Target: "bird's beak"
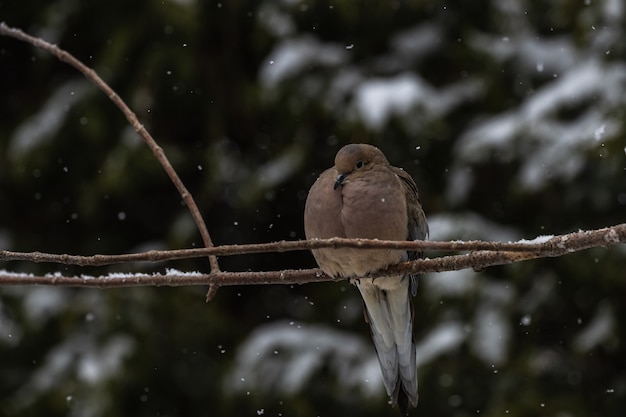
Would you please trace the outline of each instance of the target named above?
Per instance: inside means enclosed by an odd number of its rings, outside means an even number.
[[[344,180],[346,176],[346,174],[339,174],[337,177],[333,189],[334,187],[334,191],[335,190],[341,185]]]

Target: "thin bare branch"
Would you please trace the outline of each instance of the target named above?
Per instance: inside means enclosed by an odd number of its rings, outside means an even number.
[[[4,22],[0,22],[0,35],[5,35],[30,44],[46,51],[73,67],[80,72],[91,82],[104,92],[107,96],[122,112],[131,125],[148,146],[163,168],[175,186],[190,212],[206,247],[212,247],[213,243],[203,218],[193,198],[172,166],[162,149],[138,120],[135,114],[126,104],[93,69],[88,67],[68,52],[40,38],[29,35],[19,29],[7,26]],[[209,255],[211,270],[216,272],[220,270],[216,255]],[[217,289],[213,289],[214,294]]]

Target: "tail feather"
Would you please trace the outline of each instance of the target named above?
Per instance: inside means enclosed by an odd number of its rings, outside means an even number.
[[[409,405],[409,399],[405,392],[401,391],[398,395],[397,400],[398,410],[401,416],[409,416],[409,411],[408,413]],[[417,404],[413,404],[414,408]]]
[[[418,396],[417,392],[418,388],[416,365],[416,353],[413,333],[411,303],[409,293],[409,279],[391,278],[378,278],[373,281],[362,279],[356,282],[363,298],[374,344],[376,349],[383,377],[385,388],[393,403],[398,405],[400,412],[405,413],[409,403],[413,406],[417,406]],[[386,285],[381,281],[394,279],[394,285]]]

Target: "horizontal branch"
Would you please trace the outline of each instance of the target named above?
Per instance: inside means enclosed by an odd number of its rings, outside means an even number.
[[[0,251],[0,261],[26,261],[38,263],[53,263],[83,266],[99,266],[135,262],[159,262],[210,256],[228,256],[248,254],[283,252],[327,248],[335,248],[346,247],[366,249],[378,249],[383,248],[409,250],[424,252],[429,251],[449,252],[472,251],[500,251],[530,253],[537,254],[541,257],[560,256],[564,247],[567,253],[594,247],[626,243],[626,223],[605,228],[587,231],[581,231],[558,236],[542,236],[530,241],[521,241],[513,243],[499,242],[471,241],[391,241],[364,239],[350,239],[340,238],[271,242],[273,243],[223,245],[215,247],[159,251],[154,250],[140,253],[116,255],[98,255],[85,256],[36,252],[26,252]]]
[[[339,239],[316,240],[249,245],[234,245],[203,249],[194,249],[194,256],[205,256],[208,250],[224,250],[223,254],[234,254],[270,252],[328,247],[350,247],[366,249],[377,248],[386,248],[424,250],[474,250],[474,248],[489,247],[489,250],[481,250],[462,255],[453,255],[401,263],[368,275],[374,277],[411,273],[416,274],[460,270],[470,268],[477,270],[492,266],[501,265],[532,259],[547,257],[554,257],[595,247],[607,247],[626,242],[626,223],[612,227],[589,231],[582,231],[550,238],[546,237],[515,243],[481,242],[430,242],[426,241],[404,242]],[[186,273],[169,269],[166,274],[134,274],[114,273],[97,277],[84,275],[71,277],[55,274],[40,276],[0,271],[0,285],[47,285],[103,288],[141,286],[182,286],[216,284],[220,286],[272,284],[300,284],[314,282],[333,281],[338,279],[326,275],[319,269],[255,272],[229,272],[217,271],[207,274],[196,272]],[[151,251],[157,254],[186,251],[167,251],[163,252]],[[63,258],[70,255],[55,255]],[[276,244],[282,249],[277,251]],[[118,256],[133,256],[137,254]]]

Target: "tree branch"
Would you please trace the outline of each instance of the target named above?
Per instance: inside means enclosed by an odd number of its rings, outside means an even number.
[[[134,113],[126,104],[93,69],[88,67],[68,52],[40,38],[29,35],[19,29],[9,27],[4,22],[0,22],[0,35],[5,35],[30,44],[46,51],[73,67],[80,72],[91,82],[99,88],[122,112],[130,124],[145,142],[161,165],[176,188],[187,206],[203,240],[205,247],[212,247],[213,243],[203,218],[192,196],[187,189],[166,156],[163,150],[139,121]],[[220,271],[217,257],[209,254],[209,259],[211,271]],[[207,302],[215,295],[217,288],[210,288],[207,294]]]
[[[158,262],[194,258],[206,256],[226,256],[306,250],[314,249],[346,247],[368,249],[379,249],[383,248],[422,251],[454,252],[459,251],[497,251],[534,253],[542,257],[559,256],[565,253],[578,251],[592,247],[609,246],[626,242],[626,223],[610,227],[587,231],[581,231],[558,236],[541,236],[531,241],[523,240],[515,243],[476,241],[390,241],[366,239],[354,239],[336,238],[249,244],[222,245],[215,247],[158,251],[154,250],[141,253],[114,255],[104,255],[100,254],[89,256],[27,252],[0,251],[0,261],[27,261],[37,263],[53,263],[83,266],[99,266],[135,262]]]
[[[80,256],[0,251],[0,260],[17,260],[37,262],[51,262],[87,266],[100,266],[115,263],[144,261],[151,262],[206,256],[207,254],[223,256],[327,248],[349,247],[363,249],[377,249],[384,248],[427,251],[472,251],[468,254],[445,256],[432,259],[422,259],[401,263],[371,274],[370,277],[414,273],[442,272],[470,268],[477,269],[546,257],[555,257],[595,247],[609,247],[626,242],[626,223],[595,230],[577,232],[553,237],[543,236],[533,240],[511,243],[472,241],[468,242],[458,241],[447,242],[425,241],[383,241],[359,239],[334,239],[298,241],[243,245],[227,245],[210,248],[167,251],[151,251],[137,254]],[[213,271],[207,275],[197,272],[186,273],[169,269],[166,274],[134,274],[114,273],[97,277],[85,275],[70,277],[57,273],[40,276],[0,271],[0,285],[48,285],[104,288],[138,286],[180,286],[213,284],[219,286],[273,284],[298,284],[337,280],[326,275],[318,269],[256,272],[231,272]]]

